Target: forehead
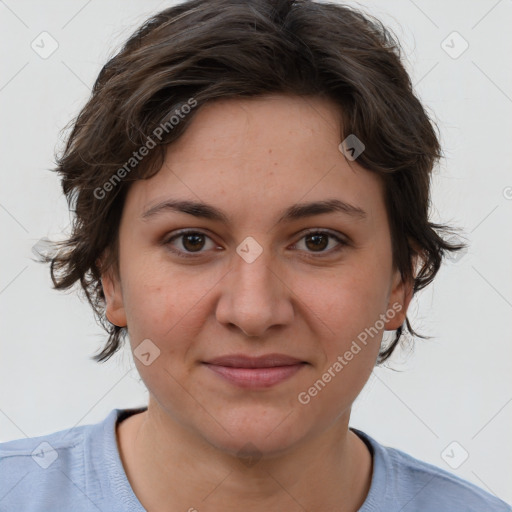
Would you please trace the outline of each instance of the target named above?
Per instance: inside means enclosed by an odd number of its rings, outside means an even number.
[[[301,203],[337,199],[367,211],[369,219],[384,214],[383,184],[378,176],[358,165],[356,161],[347,161],[339,149],[341,117],[337,105],[327,99],[278,95],[270,95],[256,98],[218,100],[200,108],[179,140],[168,147],[164,164],[158,173],[150,179],[135,182],[129,191],[125,206],[139,216],[167,198],[177,198],[214,205],[220,210],[229,210],[228,215],[246,219],[259,215],[283,213],[285,206]]]

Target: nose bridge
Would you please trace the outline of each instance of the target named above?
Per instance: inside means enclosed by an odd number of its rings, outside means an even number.
[[[292,314],[292,306],[287,302],[286,288],[276,274],[275,261],[268,247],[264,248],[258,244],[259,248],[255,245],[254,239],[242,242],[237,249],[237,253],[234,257],[229,276],[217,309],[217,319],[223,323],[236,325],[249,336],[262,336],[267,329],[272,325],[285,323],[289,320],[288,315]]]
[[[242,293],[244,299],[252,300],[260,298],[264,298],[268,299],[273,293],[275,275],[272,268],[272,260],[269,249],[265,251],[252,261],[247,260],[239,256],[234,261],[233,269],[235,276],[234,283],[237,294]]]
[[[272,258],[270,253],[270,249],[265,249],[256,258],[254,254],[248,253],[252,258],[247,259],[243,256],[238,255],[235,258],[233,271],[234,271],[232,287],[233,297],[239,305],[240,308],[245,308],[248,315],[257,313],[260,317],[263,313],[268,314],[271,310],[276,299],[276,277],[272,270]],[[251,247],[250,252],[255,251]],[[244,249],[241,247],[237,252]]]

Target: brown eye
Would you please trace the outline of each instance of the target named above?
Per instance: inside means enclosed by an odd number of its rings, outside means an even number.
[[[337,235],[328,231],[318,230],[312,230],[302,237],[300,241],[295,245],[300,247],[303,240],[304,240],[305,251],[310,254],[317,253],[320,257],[324,255],[329,255],[339,251],[350,244]],[[332,249],[326,249],[331,245]],[[332,245],[331,241],[336,241]]]
[[[322,233],[312,234],[306,236],[305,239],[307,240],[306,245],[309,249],[314,250],[318,250],[323,251],[328,245],[328,240],[329,236]]]
[[[183,241],[183,245],[187,251],[194,252],[201,249],[204,245],[204,235],[197,233],[182,235]]]
[[[209,236],[201,232],[188,230],[177,233],[163,242],[163,244],[172,252],[181,257],[187,258],[188,257],[198,257],[204,254],[206,250],[214,248],[215,245]],[[210,247],[207,247],[207,241],[210,241]]]

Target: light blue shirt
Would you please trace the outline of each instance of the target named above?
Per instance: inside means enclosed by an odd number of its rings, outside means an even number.
[[[147,409],[143,407],[130,409],[113,409],[104,420],[96,424],[81,426],[43,436],[0,443],[0,512],[144,512],[145,510],[133,492],[120,459],[115,432],[116,421]],[[351,428],[369,447],[373,455],[373,472],[370,490],[364,503],[358,512],[512,512],[512,508],[503,501],[474,485],[442,469],[416,459],[402,451],[381,445],[371,437],[357,429]],[[191,503],[197,510],[201,510],[200,503]]]

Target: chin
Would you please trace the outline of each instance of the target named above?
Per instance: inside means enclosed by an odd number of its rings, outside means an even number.
[[[230,411],[229,417],[218,415],[217,419],[224,429],[219,427],[213,432],[202,432],[202,436],[212,445],[218,449],[237,457],[246,458],[258,458],[264,455],[275,456],[287,450],[307,435],[304,422],[297,422],[293,413],[274,410],[267,408],[263,411],[257,408],[252,411]],[[286,418],[289,414],[289,420],[295,419],[293,423]]]
[[[249,432],[239,432],[236,436],[219,438],[214,439],[207,437],[207,441],[217,449],[225,453],[238,458],[243,462],[247,460],[252,461],[265,457],[275,457],[287,452],[290,449],[302,438],[297,435],[297,439],[289,435],[272,436],[272,439],[261,434],[261,432]]]

